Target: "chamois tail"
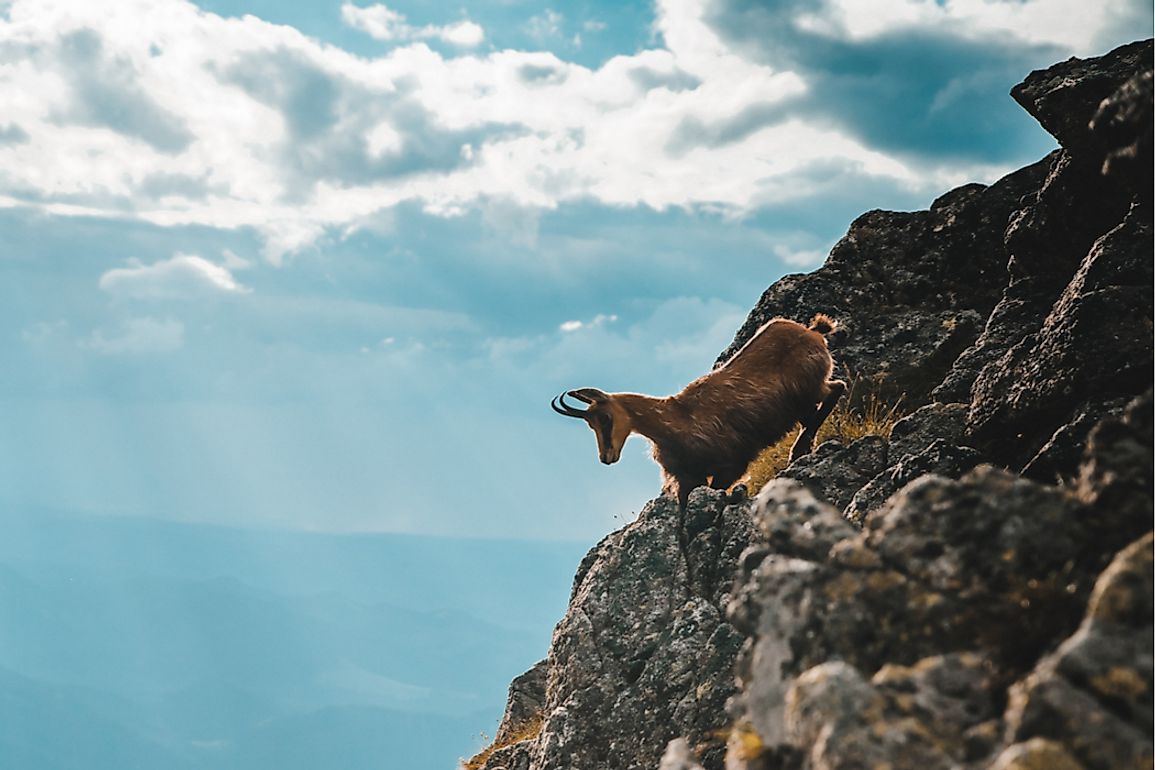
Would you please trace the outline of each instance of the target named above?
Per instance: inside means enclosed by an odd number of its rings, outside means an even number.
[[[809,328],[823,335],[828,335],[839,327],[838,322],[827,315],[819,313],[812,318]]]

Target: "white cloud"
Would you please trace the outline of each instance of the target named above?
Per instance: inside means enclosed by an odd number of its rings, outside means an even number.
[[[81,346],[107,355],[168,353],[179,349],[184,345],[184,325],[179,321],[171,319],[158,319],[150,317],[129,318],[116,333],[108,334],[98,329],[86,340],[81,342]]]
[[[408,24],[404,15],[381,4],[362,7],[346,2],[341,7],[341,15],[344,22],[350,26],[363,31],[377,39],[388,42],[403,42],[417,40],[438,39],[460,47],[471,48],[480,45],[485,37],[483,28],[474,22],[465,20],[442,26],[430,25],[415,27]]]
[[[559,325],[559,330],[565,333],[575,332],[582,329],[595,328],[611,323],[617,322],[619,317],[615,314],[597,314],[594,318],[588,321],[576,320],[568,320]]]
[[[414,202],[431,214],[449,217],[480,209],[528,243],[535,237],[534,216],[509,216],[508,210],[549,210],[574,201],[626,206],[703,208],[737,216],[767,205],[816,195],[854,175],[929,194],[957,181],[991,180],[1007,169],[947,159],[919,164],[872,148],[842,129],[787,115],[775,118],[775,109],[809,92],[803,75],[758,64],[720,38],[707,21],[707,0],[658,0],[655,25],[662,47],[613,58],[593,70],[550,53],[506,50],[446,57],[421,42],[433,38],[470,47],[483,41],[484,31],[470,20],[419,28],[385,5],[342,5],[344,21],[396,46],[377,58],[362,58],[251,16],[224,19],[185,0],[10,0],[0,21],[0,44],[8,52],[0,72],[5,124],[20,125],[22,142],[0,142],[0,206],[20,206],[62,215],[136,219],[163,226],[194,225],[225,229],[250,228],[261,236],[264,257],[275,264],[330,232],[346,234],[403,203]],[[947,23],[976,35],[999,29],[1009,35],[1041,36],[1074,49],[1093,39],[1123,0],[1081,5],[1077,24],[1060,16],[1070,0],[1027,0],[1017,3],[953,0],[942,5],[907,0],[869,5],[892,25]],[[833,34],[870,35],[881,29],[855,3],[836,1],[806,23],[826,24]],[[187,262],[168,267],[222,291],[239,291],[226,263],[224,275]],[[561,32],[561,15],[552,10],[529,22],[542,36]],[[101,73],[99,97],[83,89],[85,69]],[[143,275],[128,268],[108,281],[137,280]]]
[[[128,267],[111,269],[99,278],[99,288],[120,299],[153,300],[192,299],[211,295],[247,293],[251,290],[239,284],[227,268],[213,263],[199,256],[178,253],[169,259],[147,265],[135,262]]]
[[[547,8],[543,13],[532,16],[528,19],[524,26],[526,33],[541,45],[552,39],[557,38],[561,35],[561,26],[565,18],[555,10]]]
[[[799,27],[830,36],[861,40],[903,31],[949,29],[959,35],[980,39],[1002,36],[1031,44],[1052,44],[1080,55],[1098,54],[1100,32],[1126,4],[1115,0],[1091,4],[1077,0],[1021,0],[1014,2],[993,2],[989,0],[945,0],[941,2],[926,0],[828,0],[817,10],[798,19]]]
[[[464,47],[474,47],[481,44],[484,39],[484,31],[482,27],[471,21],[465,20],[437,28],[436,36],[449,43]]]
[[[818,267],[825,259],[828,253],[820,249],[794,249],[784,246],[774,246],[774,253],[785,263],[792,266],[806,268]]]

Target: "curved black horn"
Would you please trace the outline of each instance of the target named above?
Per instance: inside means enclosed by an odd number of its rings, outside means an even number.
[[[599,401],[604,401],[609,399],[609,395],[599,389],[593,388],[582,388],[582,389],[567,391],[566,395],[568,395],[588,404],[592,404]]]
[[[583,411],[576,409],[565,403],[564,398],[566,394],[564,393],[551,400],[551,406],[554,411],[564,416],[580,418],[584,419],[585,415]]]

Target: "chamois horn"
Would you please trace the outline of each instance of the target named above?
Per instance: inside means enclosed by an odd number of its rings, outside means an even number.
[[[567,394],[563,393],[551,401],[551,406],[555,412],[568,417],[585,418],[584,412],[565,403],[564,399]]]
[[[583,388],[581,389],[568,391],[566,394],[588,404],[592,404],[599,401],[609,400],[610,396],[606,393],[596,388]]]

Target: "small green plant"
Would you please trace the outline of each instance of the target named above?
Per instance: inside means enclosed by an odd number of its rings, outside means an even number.
[[[523,722],[507,734],[496,740],[470,759],[461,761],[461,769],[466,770],[481,770],[492,755],[497,751],[520,742],[534,738],[540,734],[544,721],[544,714],[537,714]]]
[[[864,436],[873,435],[888,437],[892,428],[904,415],[901,409],[901,397],[894,403],[888,405],[872,393],[860,398],[855,397],[856,382],[852,382],[848,393],[842,398],[818,431],[815,445],[834,439],[846,444]],[[750,495],[754,495],[789,464],[789,454],[797,433],[792,433],[776,444],[762,451],[750,465],[745,476],[738,482],[745,484]]]

